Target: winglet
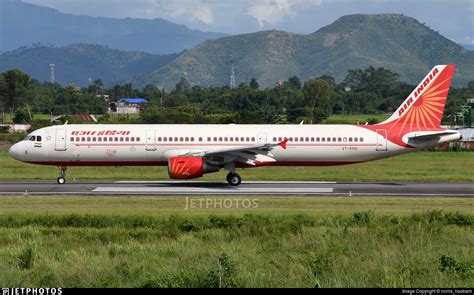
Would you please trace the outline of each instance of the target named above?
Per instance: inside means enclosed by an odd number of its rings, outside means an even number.
[[[280,146],[284,149],[286,149],[287,145],[286,145],[289,139],[287,137],[286,139],[278,143],[279,147]]]

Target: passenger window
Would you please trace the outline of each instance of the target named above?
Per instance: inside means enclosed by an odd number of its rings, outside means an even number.
[[[363,137],[360,137],[360,142],[363,142],[364,141]]]
[[[107,137],[104,137],[103,140],[105,142],[107,142]]]
[[[353,141],[351,136],[350,138],[349,136],[349,142],[352,142]]]
[[[166,142],[167,142],[167,138],[165,137],[163,137],[163,141]],[[133,137],[131,138],[133,139]],[[132,141],[133,141],[134,140],[132,140]]]
[[[222,142],[222,137],[219,137],[219,142]]]
[[[122,137],[120,137],[120,142],[123,142],[124,140],[124,138]]]
[[[316,139],[316,142],[320,142],[320,138],[318,136]]]
[[[294,138],[295,142],[298,142],[298,137],[296,137]]]
[[[140,141],[140,137],[136,137],[136,141],[139,142]]]
[[[102,142],[102,137],[98,137],[98,142]]]
[[[321,139],[322,142],[325,142],[325,138],[323,136]]]
[[[273,142],[276,142],[277,140],[277,138],[275,137],[273,137]]]
[[[302,137],[300,137],[300,142],[304,142],[304,138]]]
[[[311,142],[314,142],[314,137],[311,137]]]
[[[92,140],[94,142],[96,142],[96,137],[93,137]]]
[[[225,136],[224,141],[227,142],[228,140],[227,136],[226,138]]]
[[[358,138],[356,136],[354,139],[354,142],[358,142]]]
[[[109,142],[112,142],[113,140],[113,138],[111,137],[109,137]]]
[[[115,137],[114,140],[116,142],[118,142],[118,137]]]
[[[235,140],[237,142],[239,142],[239,137],[236,137]]]
[[[342,142],[342,138],[340,137],[338,137],[338,142]]]
[[[213,140],[215,142],[217,142],[217,137],[214,137]]]
[[[334,136],[332,139],[333,142],[336,142],[336,138]]]
[[[233,142],[233,137],[231,137],[229,138],[230,142]]]
[[[199,142],[202,142],[204,140],[202,139],[204,138],[200,137],[198,138]]]
[[[186,137],[185,140],[187,142],[189,142],[189,137]]]
[[[85,140],[85,137],[82,137],[81,140],[83,142],[85,142],[86,138]]]
[[[74,142],[74,137],[71,137],[70,140],[72,142]]]
[[[194,137],[191,137],[190,140],[192,142],[194,142]]]
[[[90,142],[91,140],[91,138],[89,137],[87,137],[87,141]]]
[[[331,140],[331,138],[329,136],[327,139],[327,142],[330,142]]]
[[[131,137],[131,141],[134,142],[135,141],[135,137]]]
[[[78,142],[80,141],[80,138],[78,137],[77,136],[75,141]]]
[[[160,137],[158,137],[157,141],[160,142],[162,141],[162,138]],[[127,141],[128,141],[128,140],[127,139]]]

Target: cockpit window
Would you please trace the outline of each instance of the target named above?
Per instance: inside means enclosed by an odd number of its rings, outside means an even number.
[[[29,135],[23,140],[28,141],[42,141],[42,137],[41,136]]]

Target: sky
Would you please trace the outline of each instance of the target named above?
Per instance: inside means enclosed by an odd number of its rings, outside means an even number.
[[[263,30],[274,29],[303,34],[309,34],[347,14],[368,13],[399,13],[415,18],[450,39],[461,44],[474,44],[474,0],[94,0],[22,0],[26,2],[51,7],[63,12],[79,15],[100,16],[119,18],[131,17],[136,18],[162,18],[176,23],[183,24],[193,29],[234,34],[248,33]]]

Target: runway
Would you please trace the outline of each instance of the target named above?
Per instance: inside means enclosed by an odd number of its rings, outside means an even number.
[[[313,196],[331,195],[348,196],[436,196],[459,197],[474,197],[474,183],[347,183],[325,182],[267,181],[245,181],[238,187],[232,187],[224,182],[184,181],[152,181],[76,182],[70,181],[62,185],[57,184],[51,181],[14,181],[12,182],[0,182],[0,195],[178,195],[274,195],[290,195]]]

